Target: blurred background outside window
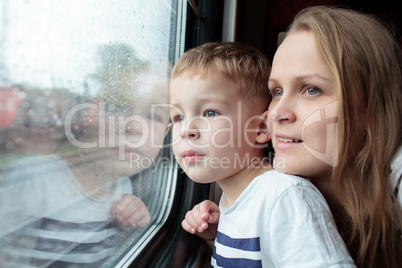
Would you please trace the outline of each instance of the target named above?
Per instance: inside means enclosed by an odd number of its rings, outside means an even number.
[[[176,178],[169,137],[168,77],[170,68],[183,50],[182,30],[186,1],[172,0],[149,1],[145,0],[104,0],[0,0],[0,267],[104,267],[125,266],[149,239],[164,221],[169,210]]]

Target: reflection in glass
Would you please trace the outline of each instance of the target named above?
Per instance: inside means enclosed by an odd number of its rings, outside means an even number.
[[[85,267],[114,266],[127,252],[131,252],[137,241],[161,224],[168,208],[166,201],[174,185],[171,168],[173,164],[168,140],[169,122],[168,89],[169,60],[178,56],[169,51],[179,51],[170,45],[175,43],[170,34],[177,25],[176,1],[105,1],[48,1],[0,0],[0,119],[0,267]]]

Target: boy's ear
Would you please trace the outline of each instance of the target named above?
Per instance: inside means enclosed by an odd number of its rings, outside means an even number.
[[[269,126],[267,122],[267,119],[268,111],[266,111],[261,115],[262,119],[259,126],[259,130],[257,133],[256,141],[261,144],[268,142],[271,139],[269,130]]]

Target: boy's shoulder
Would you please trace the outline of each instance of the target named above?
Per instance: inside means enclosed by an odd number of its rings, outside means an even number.
[[[243,192],[236,201],[231,209],[238,208],[246,210],[252,208],[257,211],[261,208],[271,210],[275,207],[293,204],[296,210],[301,207],[305,206],[310,207],[326,207],[326,202],[324,198],[317,188],[307,179],[297,176],[282,173],[272,170],[264,173],[254,178],[254,179]]]
[[[275,170],[270,170],[256,177],[254,180],[255,181],[259,183],[264,183],[282,185],[286,187],[287,186],[313,186],[309,179],[293,175],[282,173]]]
[[[281,173],[275,170],[271,170],[264,173],[256,177],[249,185],[248,190],[260,195],[265,196],[269,198],[273,198],[278,197],[283,193],[289,190],[301,194],[308,192],[310,193],[314,192],[319,195],[322,195],[319,191],[308,179],[304,178],[298,176]]]

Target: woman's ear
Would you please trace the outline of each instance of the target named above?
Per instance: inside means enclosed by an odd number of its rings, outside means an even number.
[[[267,120],[268,111],[266,111],[261,115],[262,119],[260,123],[258,132],[257,133],[256,141],[261,144],[268,142],[271,139],[269,130],[269,126]]]

